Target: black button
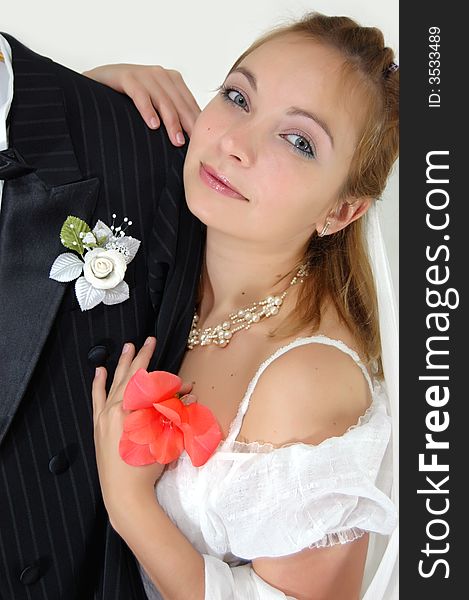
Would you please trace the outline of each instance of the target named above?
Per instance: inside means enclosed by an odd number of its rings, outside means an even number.
[[[24,569],[20,575],[20,581],[25,585],[29,585],[33,584],[39,580],[41,576],[41,571],[39,565],[35,564],[28,566]]]
[[[107,347],[103,345],[99,345],[92,347],[89,351],[87,356],[89,365],[93,368],[104,366],[109,355],[109,351]]]
[[[51,458],[49,462],[49,468],[50,472],[56,475],[60,474],[66,471],[70,466],[70,462],[65,452],[61,450],[61,452]]]

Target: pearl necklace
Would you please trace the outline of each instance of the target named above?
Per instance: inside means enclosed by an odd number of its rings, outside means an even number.
[[[229,314],[228,319],[222,323],[213,327],[208,327],[203,330],[197,327],[199,317],[196,311],[194,315],[187,345],[188,350],[192,350],[196,345],[204,346],[213,344],[219,347],[226,347],[235,333],[242,330],[248,330],[252,325],[277,314],[281,307],[290,287],[298,283],[303,283],[304,277],[308,275],[308,271],[306,265],[302,265],[290,282],[289,287],[281,294],[276,296],[270,295],[265,299],[261,301],[253,303],[249,306]]]

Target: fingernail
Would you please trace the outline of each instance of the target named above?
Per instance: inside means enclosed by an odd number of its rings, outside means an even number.
[[[176,135],[176,139],[179,144],[183,144],[185,143],[185,139],[183,134],[182,132],[178,132]]]
[[[146,346],[152,343],[153,338],[150,336],[149,338],[148,336],[144,344]]]
[[[130,348],[130,344],[126,343],[125,343],[122,350],[122,354],[124,354],[128,352]]]
[[[97,367],[95,370],[95,377],[97,377],[100,373],[100,367]]]
[[[154,129],[156,129],[158,126],[158,122],[156,118],[154,117],[152,117],[150,121],[150,126]]]
[[[185,403],[186,404],[190,404],[196,402],[197,402],[197,397],[195,394],[191,394],[189,393],[184,397]]]

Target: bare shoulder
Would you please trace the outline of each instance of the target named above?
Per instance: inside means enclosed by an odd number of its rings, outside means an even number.
[[[308,343],[289,350],[273,361],[262,374],[254,390],[240,434],[243,441],[256,441],[269,442],[275,445],[281,445],[298,441],[311,444],[317,444],[329,437],[341,435],[363,415],[371,402],[369,387],[361,369],[351,356],[334,346],[318,343]]]

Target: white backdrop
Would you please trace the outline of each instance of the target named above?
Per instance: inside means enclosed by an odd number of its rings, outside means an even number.
[[[163,2],[156,0],[83,0],[76,2],[61,0],[12,0],[2,3],[0,15],[0,30],[10,33],[32,49],[80,72],[100,64],[118,62],[157,64],[180,71],[202,109],[213,96],[211,90],[221,84],[228,69],[241,52],[262,32],[286,18],[298,16],[309,10],[317,10],[326,14],[350,16],[364,25],[377,26],[384,32],[386,43],[398,52],[398,0],[196,0],[174,0]],[[398,293],[398,167],[397,164],[381,202],[383,232],[388,250],[396,292]]]

